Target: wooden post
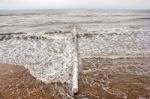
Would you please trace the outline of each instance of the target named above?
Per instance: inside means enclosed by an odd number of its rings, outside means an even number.
[[[76,25],[73,29],[73,34],[74,38],[73,36],[74,44],[74,58],[73,65],[73,69],[72,76],[73,74],[72,81],[72,91],[73,95],[78,93],[78,89],[79,91],[78,86],[78,62],[79,64],[78,59],[78,40],[77,36],[78,34],[76,30]]]

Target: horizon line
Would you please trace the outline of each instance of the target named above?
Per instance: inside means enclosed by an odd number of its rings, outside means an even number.
[[[0,11],[4,10],[5,11],[14,11],[12,10],[16,11],[19,10],[17,11],[26,10],[132,10],[137,11],[135,10],[140,10],[143,11],[141,10],[146,11],[150,10],[150,9],[128,9],[130,8],[124,9],[114,9],[100,8],[32,8],[34,9],[30,8],[29,9],[27,8],[22,8],[20,9],[0,9]]]

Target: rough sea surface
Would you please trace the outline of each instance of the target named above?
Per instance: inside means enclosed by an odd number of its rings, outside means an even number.
[[[131,94],[133,90],[137,92],[135,93],[133,92],[136,98],[142,99],[146,97],[146,98],[150,98],[150,91],[149,93],[150,85],[150,71],[150,57],[150,11],[143,10],[139,11],[133,10],[127,11],[129,10],[31,10],[23,11],[25,10],[19,11],[0,11],[0,63],[5,63],[22,65],[26,67],[34,77],[46,83],[55,82],[66,82],[70,84],[72,77],[73,53],[74,51],[73,46],[73,36],[72,29],[76,26],[76,30],[78,33],[78,45],[80,80],[79,79],[80,87],[80,97],[84,96],[104,98],[109,98],[109,94],[114,95],[114,97],[126,98],[129,96],[134,99]],[[86,90],[86,85],[93,90],[94,94],[87,88]],[[143,93],[137,96],[141,89]],[[97,93],[97,89],[100,92],[106,94],[101,94]],[[132,87],[130,87],[130,82]],[[137,87],[138,89],[134,89]]]

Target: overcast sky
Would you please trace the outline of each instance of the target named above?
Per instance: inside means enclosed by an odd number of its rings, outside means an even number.
[[[0,0],[0,7],[1,11],[3,9],[11,10],[16,9],[149,9],[150,11],[150,0]]]

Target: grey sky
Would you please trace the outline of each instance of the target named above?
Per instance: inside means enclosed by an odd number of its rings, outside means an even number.
[[[68,9],[86,9],[149,9],[150,11],[150,0],[0,0],[0,9],[6,9],[10,10],[17,9]]]

